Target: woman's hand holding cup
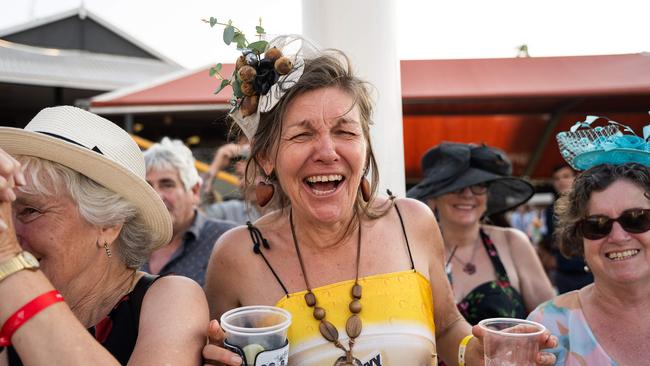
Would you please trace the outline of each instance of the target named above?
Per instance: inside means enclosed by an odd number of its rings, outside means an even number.
[[[557,338],[541,325],[533,322],[518,319],[496,318],[494,319],[486,319],[473,327],[472,332],[479,342],[480,348],[484,349],[484,357],[488,359],[485,364],[490,365],[490,358],[504,357],[510,359],[503,362],[511,361],[523,365],[533,364],[538,365],[554,365],[556,361],[555,355],[547,352],[542,352],[538,350],[557,347],[558,342]]]
[[[223,366],[221,365],[234,366],[241,366],[243,362],[242,358],[238,355],[224,348],[225,333],[217,320],[211,320],[208,326],[208,343],[204,347],[202,353],[204,360],[204,365],[216,365]]]

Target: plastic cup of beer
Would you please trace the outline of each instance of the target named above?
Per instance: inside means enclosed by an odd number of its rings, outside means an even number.
[[[291,322],[291,314],[287,311],[283,309],[271,306],[246,306],[233,309],[223,314],[220,321],[222,327],[226,334],[226,343],[230,345],[238,347],[245,355],[248,366],[253,366],[257,355],[264,351],[280,349],[287,344],[287,332]]]
[[[526,320],[510,318],[491,318],[480,321],[478,325],[486,332],[483,340],[486,366],[536,366],[536,357],[539,350],[539,338],[546,328],[542,325],[538,323]]]

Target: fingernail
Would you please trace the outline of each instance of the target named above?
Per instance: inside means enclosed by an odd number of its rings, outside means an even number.
[[[1,220],[0,218],[0,231],[4,231],[8,229],[8,227],[4,220]]]
[[[242,358],[239,356],[232,356],[231,360],[234,364],[239,365],[241,365],[243,362]]]
[[[16,200],[16,196],[13,190],[14,189],[9,189],[8,192],[9,198],[11,202],[12,202]]]

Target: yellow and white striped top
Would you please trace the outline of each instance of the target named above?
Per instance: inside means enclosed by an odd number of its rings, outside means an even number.
[[[365,366],[395,366],[399,365],[420,366],[437,365],[435,341],[435,328],[433,316],[433,300],[429,281],[415,270],[404,271],[370,276],[358,279],[363,291],[361,300],[362,308],[360,315],[363,325],[361,335],[357,338],[353,350],[353,355]],[[292,314],[292,324],[289,329],[290,355],[289,362],[290,366],[331,366],[345,353],[323,338],[319,331],[319,322],[312,315],[313,310],[306,305],[304,298],[305,291],[288,295],[277,302],[276,306],[286,309]],[[348,340],[344,325],[351,313],[348,308],[351,298],[350,293],[354,280],[349,280],[312,289],[318,301],[318,305],[326,310],[326,319],[337,327],[341,343],[347,347]]]

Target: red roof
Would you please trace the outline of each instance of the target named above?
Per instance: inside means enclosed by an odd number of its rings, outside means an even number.
[[[209,77],[209,67],[200,69],[169,76],[163,79],[126,88],[92,98],[91,107],[150,105],[191,104],[228,104],[232,95],[231,88],[225,88],[218,94],[213,94],[220,82],[217,76]],[[234,64],[224,64],[221,74],[227,77],[231,75],[234,68]]]
[[[432,101],[453,101],[504,98],[530,98],[650,94],[650,53],[636,54],[591,56],[548,57],[453,60],[401,60],[402,97],[405,104]],[[232,92],[227,88],[217,95],[212,94],[219,84],[217,77],[209,77],[207,67],[160,81],[136,86],[101,95],[91,100],[91,107],[184,104],[228,104]],[[231,75],[233,64],[223,65],[222,75]]]
[[[584,96],[641,93],[650,93],[650,54],[629,54],[623,55],[515,58],[497,59],[439,60],[402,61],[402,95],[405,100],[414,99],[469,99],[476,98]]]

